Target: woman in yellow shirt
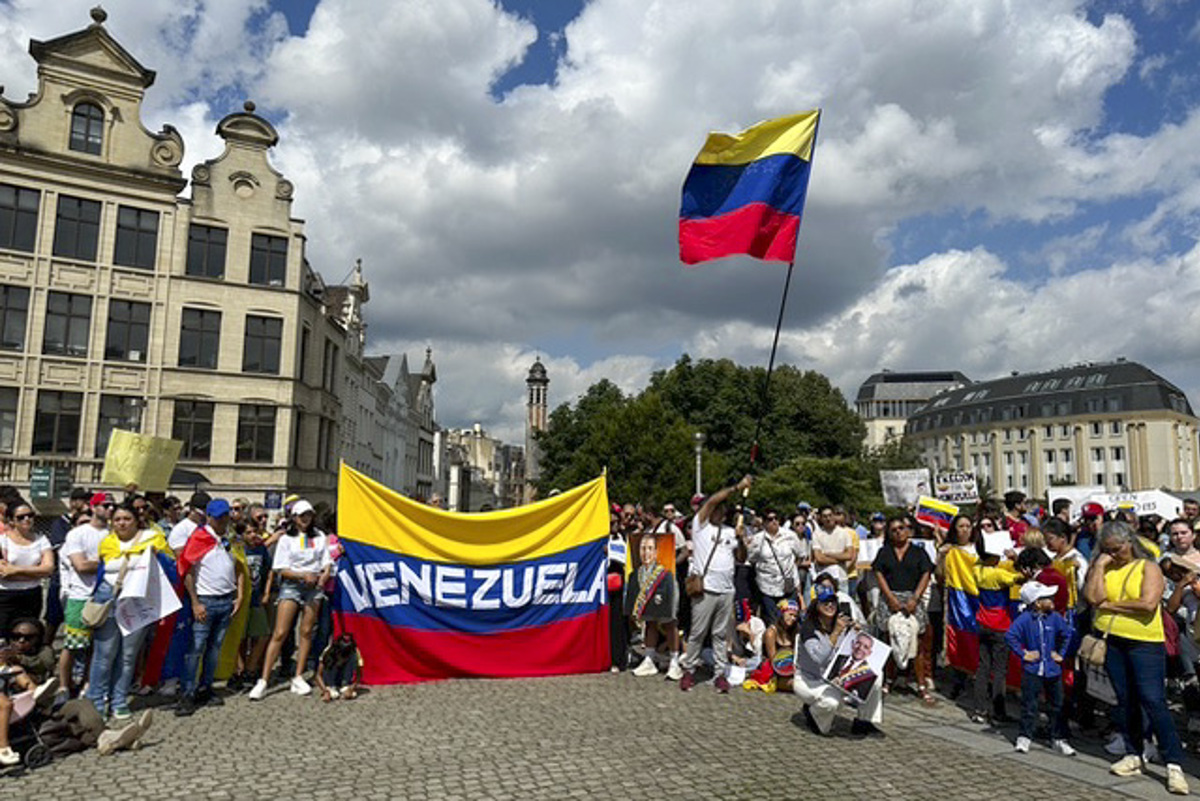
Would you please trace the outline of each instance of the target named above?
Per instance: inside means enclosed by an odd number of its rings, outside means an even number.
[[[139,653],[147,635],[155,627],[147,625],[124,636],[118,627],[114,610],[103,623],[93,631],[94,650],[90,669],[87,696],[100,714],[122,721],[132,716],[128,706],[128,694],[135,672]],[[99,544],[99,557],[103,567],[102,578],[97,581],[93,601],[102,602],[113,597],[122,567],[128,563],[130,567],[145,551],[172,553],[160,529],[139,529],[136,513],[131,505],[123,504],[115,509],[110,520],[111,531]]]
[[[1110,521],[1103,525],[1097,542],[1100,554],[1089,568],[1084,595],[1095,611],[1094,628],[1101,634],[1107,634],[1106,670],[1115,689],[1117,704],[1111,718],[1124,742],[1125,756],[1109,768],[1114,775],[1127,776],[1141,774],[1144,739],[1142,710],[1148,715],[1159,748],[1167,765],[1168,790],[1185,795],[1189,790],[1182,770],[1183,750],[1166,701],[1166,651],[1161,607],[1165,584],[1161,570],[1145,551],[1132,528],[1124,521]]]

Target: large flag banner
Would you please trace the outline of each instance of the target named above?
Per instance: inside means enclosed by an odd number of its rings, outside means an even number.
[[[353,634],[364,657],[364,680],[369,684],[405,683],[456,677],[521,677],[604,671],[610,666],[606,577],[609,510],[604,477],[542,501],[522,507],[477,514],[452,513],[412,501],[342,464],[338,492],[339,537],[345,553],[338,562],[334,610],[336,626]]]
[[[686,178],[682,193],[679,228],[680,258],[686,265],[741,254],[768,261],[793,262],[821,111],[817,110],[762,122],[738,134],[710,133]]]
[[[976,671],[979,659],[978,625],[976,616],[979,605],[975,568],[978,558],[974,547],[955,546],[948,550],[944,559],[945,637],[945,650],[950,666],[972,674]]]

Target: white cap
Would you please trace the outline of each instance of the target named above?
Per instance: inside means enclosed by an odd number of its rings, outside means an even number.
[[[298,516],[308,512],[314,512],[314,506],[306,500],[302,499],[295,502],[290,509],[290,514],[294,516]]]
[[[1041,598],[1050,597],[1054,596],[1058,590],[1054,587],[1039,582],[1030,580],[1022,586],[1020,593],[1020,598],[1023,606],[1030,606],[1037,600]]]

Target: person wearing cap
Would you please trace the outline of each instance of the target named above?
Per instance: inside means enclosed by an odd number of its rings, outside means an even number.
[[[1191,561],[1173,552],[1169,552],[1167,556],[1161,560],[1160,565],[1168,582],[1167,589],[1166,612],[1173,617],[1179,630],[1178,645],[1178,665],[1183,681],[1182,693],[1187,721],[1187,729],[1190,734],[1200,733],[1200,686],[1197,675],[1197,661],[1200,657],[1195,638],[1195,626],[1197,613],[1200,608],[1200,569]]]
[[[1075,538],[1074,545],[1085,558],[1090,561],[1095,547],[1095,541],[1105,517],[1105,511],[1102,505],[1093,501],[1083,504],[1080,508],[1080,519]]]
[[[867,691],[850,695],[824,679],[835,657],[843,633],[858,628],[851,617],[840,608],[838,592],[826,582],[819,581],[815,584],[816,596],[801,624],[796,646],[793,691],[803,705],[802,711],[810,730],[821,735],[828,734],[839,709],[844,705],[856,711],[851,731],[856,734],[878,734],[877,725],[882,722],[882,704],[881,677],[875,676]]]
[[[187,515],[172,527],[167,537],[168,544],[175,553],[181,552],[184,548],[193,531],[206,521],[206,506],[212,499],[207,492],[198,491],[189,498]]]
[[[176,716],[190,716],[198,706],[210,703],[219,705],[224,702],[213,692],[212,687],[223,642],[230,623],[242,604],[246,589],[245,574],[237,571],[229,549],[228,529],[231,523],[231,504],[224,499],[216,497],[206,505],[206,524],[198,526],[190,536],[178,559],[178,568],[192,611],[192,637],[185,661],[185,669],[182,681],[182,694],[175,711]]]
[[[291,518],[286,534],[277,541],[272,568],[281,580],[275,626],[264,658],[261,676],[249,693],[250,700],[261,700],[266,691],[271,673],[297,617],[301,613],[300,633],[297,638],[297,655],[294,674],[290,686],[291,692],[298,695],[310,695],[311,687],[303,677],[324,593],[322,587],[332,573],[333,564],[329,549],[328,536],[314,525],[315,510],[307,500],[298,499],[291,506]]]
[[[70,693],[73,686],[81,684],[87,661],[87,653],[92,641],[92,630],[82,622],[83,607],[94,591],[99,564],[99,545],[107,535],[110,509],[105,500],[112,497],[104,493],[97,493],[89,499],[92,505],[86,522],[71,529],[67,534],[60,552],[60,574],[64,600],[64,646],[59,658],[58,673],[61,693]]]
[[[1051,745],[1052,749],[1065,756],[1074,756],[1077,751],[1068,743],[1069,731],[1063,703],[1062,662],[1073,633],[1072,628],[1054,608],[1055,587],[1033,579],[1021,586],[1020,597],[1023,611],[1013,622],[1005,635],[1005,643],[1022,664],[1020,729],[1014,748],[1019,753],[1027,753],[1032,742],[1037,721],[1039,695],[1044,694],[1047,702]]]

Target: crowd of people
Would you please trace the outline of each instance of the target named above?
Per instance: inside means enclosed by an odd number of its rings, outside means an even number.
[[[149,496],[130,491],[119,503],[111,493],[76,490],[70,496],[69,509],[42,533],[35,529],[36,512],[14,487],[0,485],[0,664],[0,767],[17,766],[32,749],[39,759],[96,746],[103,754],[135,746],[152,722],[152,704],[140,696],[174,697],[173,713],[183,718],[225,702],[213,684],[223,680],[227,692],[247,689],[250,700],[262,700],[275,678],[297,695],[312,695],[309,672],[323,701],[356,698],[362,676],[362,657],[351,635],[334,633],[328,599],[334,588],[332,570],[340,550],[335,534],[325,532],[334,517],[328,513],[318,525],[316,509],[306,500],[292,496],[275,515],[244,498],[215,498],[199,491],[185,503],[175,496]],[[178,601],[178,610],[159,619],[123,616],[117,600],[138,571],[144,588],[152,570],[170,584]]]
[[[610,517],[608,580],[612,669],[646,677],[663,673],[687,692],[706,674],[717,692],[727,693],[740,682],[745,691],[793,692],[812,731],[827,736],[839,711],[853,717],[852,734],[876,736],[886,696],[906,689],[929,707],[957,700],[971,721],[986,726],[1018,722],[1013,748],[1028,754],[1044,714],[1048,746],[1060,756],[1073,757],[1072,729],[1102,738],[1115,776],[1139,775],[1149,760],[1165,764],[1168,791],[1187,794],[1180,727],[1189,735],[1200,734],[1200,693],[1196,617],[1200,604],[1199,502],[1187,498],[1177,519],[1138,514],[1131,503],[1108,510],[1092,501],[1075,510],[1065,498],[1037,507],[1020,492],[1007,493],[1002,504],[986,501],[942,526],[919,523],[912,511],[873,512],[860,521],[841,506],[798,503],[792,513],[744,507],[753,481],[748,477],[707,497],[693,496],[689,514],[670,504],[613,504]],[[875,642],[890,650],[881,671],[872,670],[863,656]],[[1016,720],[1008,714],[1010,690],[1020,701]]]

